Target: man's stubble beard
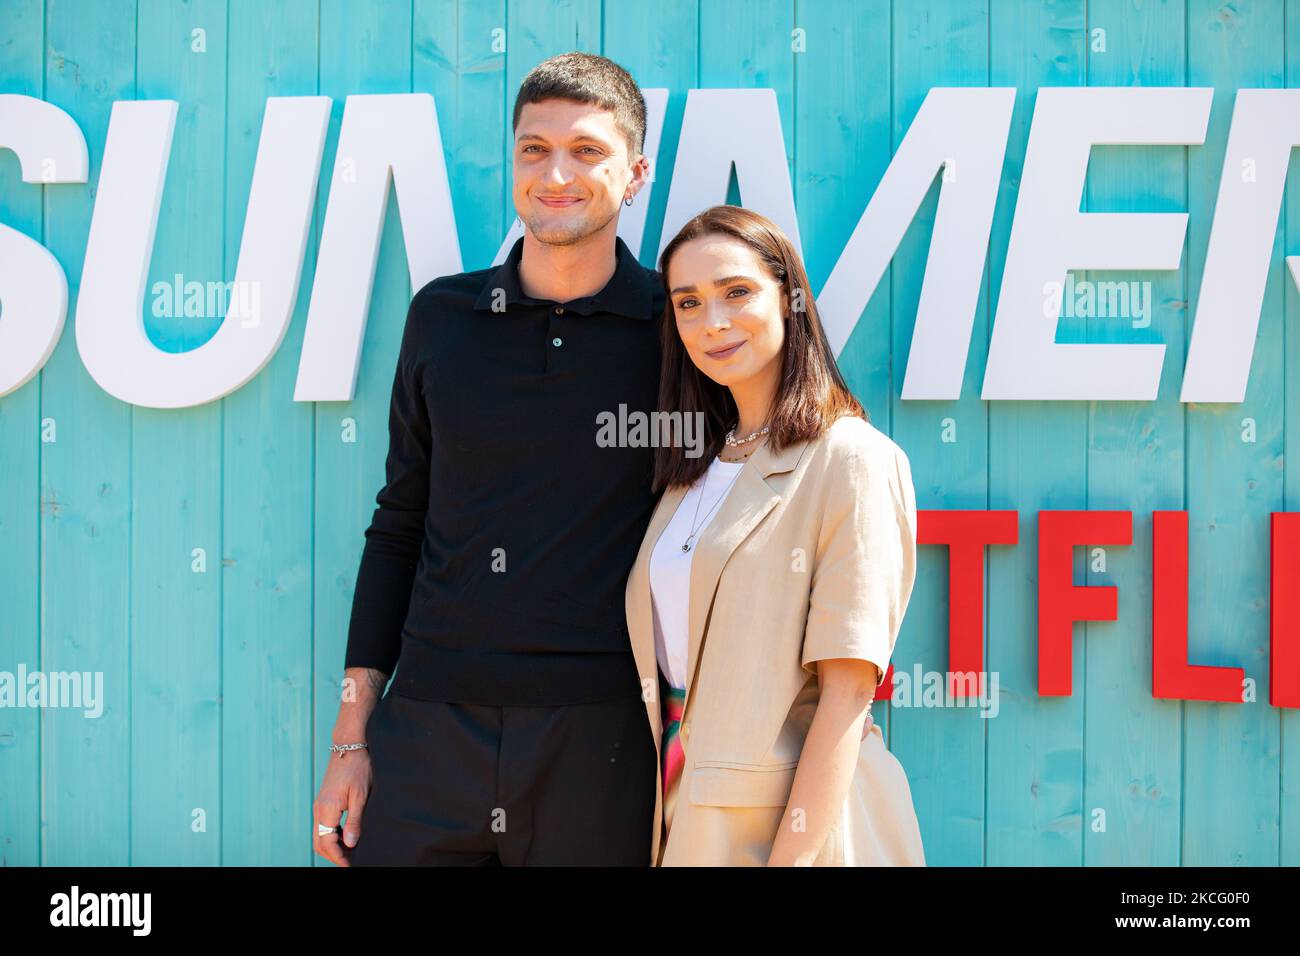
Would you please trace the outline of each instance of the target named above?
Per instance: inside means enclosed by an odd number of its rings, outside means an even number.
[[[596,226],[590,226],[590,218],[565,227],[544,226],[539,217],[531,217],[525,224],[537,242],[547,245],[560,246],[570,246],[579,244],[608,226],[618,216],[617,209]]]

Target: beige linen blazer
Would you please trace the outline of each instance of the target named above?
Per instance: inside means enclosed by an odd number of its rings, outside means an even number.
[[[916,507],[909,462],[902,449],[865,419],[845,416],[814,439],[773,453],[765,443],[748,458],[719,510],[697,542],[690,573],[688,677],[680,736],[685,760],[668,841],[662,841],[662,721],[648,568],[651,552],[688,489],[668,488],[660,498],[628,579],[625,602],[631,639],[659,761],[651,865],[765,865],[782,819],[819,694],[815,661],[841,657],[862,658],[886,670],[915,579]],[[904,768],[887,749],[878,725],[862,741],[855,776],[841,811],[814,865],[925,865],[921,837]]]

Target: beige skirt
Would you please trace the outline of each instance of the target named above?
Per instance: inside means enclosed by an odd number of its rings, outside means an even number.
[[[857,770],[844,807],[843,846],[840,866],[925,866],[921,835],[906,774],[900,762],[886,747],[879,726],[874,726],[863,742],[859,755]]]

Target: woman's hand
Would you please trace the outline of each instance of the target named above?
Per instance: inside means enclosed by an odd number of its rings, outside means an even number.
[[[769,856],[768,866],[811,865],[821,851],[852,784],[869,715],[869,706],[875,694],[878,672],[875,663],[850,657],[818,660],[819,701],[803,746],[786,810]]]

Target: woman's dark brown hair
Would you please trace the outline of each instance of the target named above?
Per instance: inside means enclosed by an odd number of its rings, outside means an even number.
[[[805,269],[786,235],[774,222],[752,210],[727,204],[709,208],[688,221],[666,246],[660,258],[659,271],[667,292],[670,261],[684,242],[711,234],[731,237],[747,244],[782,288],[791,310],[784,317],[784,342],[780,356],[781,373],[770,416],[767,441],[775,452],[797,442],[816,438],[838,418],[848,415],[869,419],[866,412],[848,388],[838,368],[818,316]],[[673,300],[668,296],[662,323],[662,367],[658,405],[660,412],[704,413],[703,453],[697,458],[686,457],[683,442],[655,448],[653,491],[676,485],[689,485],[703,475],[723,447],[726,431],[737,424],[738,411],[729,389],[713,381],[693,364],[678,335]]]

